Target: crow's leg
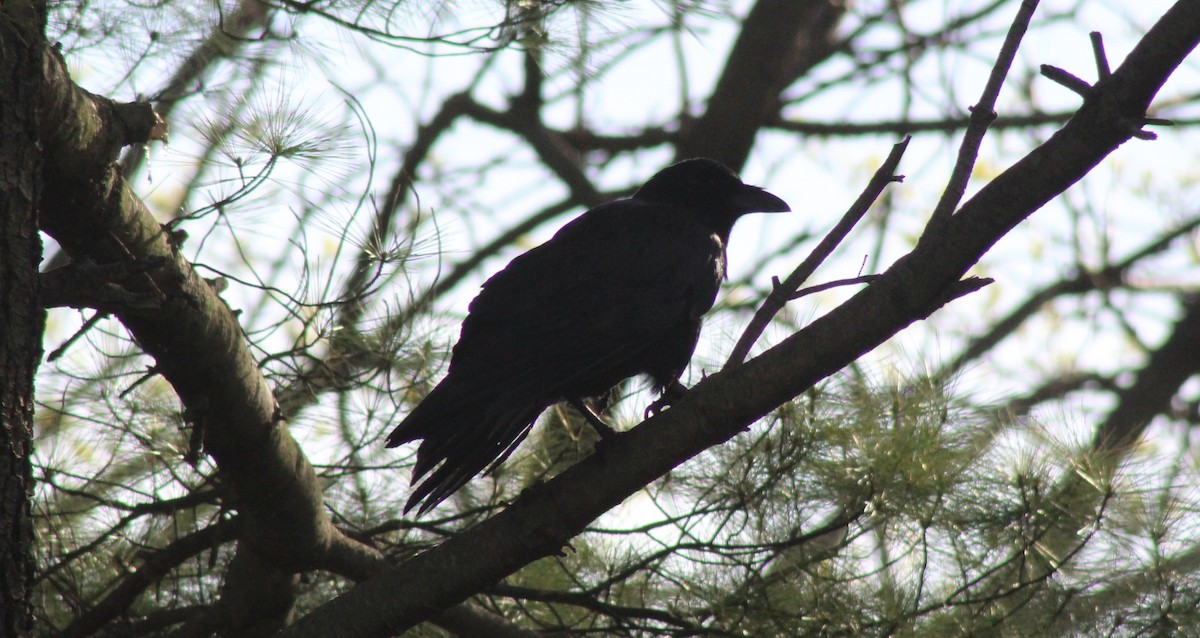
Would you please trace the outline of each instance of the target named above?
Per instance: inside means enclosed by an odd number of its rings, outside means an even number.
[[[595,430],[602,440],[617,436],[617,432],[600,418],[592,406],[583,399],[579,397],[570,397],[567,400],[576,410],[582,414],[585,419]]]
[[[644,414],[644,418],[648,419],[656,415],[679,400],[687,393],[688,389],[676,379],[670,382],[664,386],[661,396],[647,407]]]

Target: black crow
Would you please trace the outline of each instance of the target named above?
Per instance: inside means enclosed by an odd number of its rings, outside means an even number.
[[[757,187],[746,185],[729,169],[709,159],[691,159],[672,165],[655,175],[631,197],[597,206],[567,224],[547,242],[519,256],[485,282],[469,308],[445,378],[388,436],[388,448],[423,438],[412,474],[413,484],[432,471],[411,494],[404,511],[420,503],[421,514],[439,503],[484,469],[502,462],[526,436],[538,416],[550,405],[567,399],[597,425],[602,425],[583,402],[606,393],[619,382],[639,374],[647,375],[657,391],[683,391],[678,381],[697,345],[703,315],[712,307],[725,272],[725,249],[733,223],[745,213],[790,211],[785,201]]]

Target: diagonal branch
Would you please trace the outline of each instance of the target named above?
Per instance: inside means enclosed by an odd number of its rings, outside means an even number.
[[[234,538],[237,530],[237,519],[229,519],[180,537],[162,549],[146,554],[136,570],[132,570],[100,601],[75,619],[63,630],[57,634],[57,638],[82,638],[93,635],[111,620],[127,613],[129,608],[139,596],[171,571],[189,559]]]
[[[267,577],[265,582],[280,583],[283,575],[320,565],[332,546],[351,542],[333,527],[323,509],[321,487],[309,462],[288,432],[233,313],[181,255],[172,240],[119,175],[114,161],[122,146],[144,142],[161,133],[156,116],[147,104],[118,104],[77,88],[71,81],[60,57],[50,52],[42,60],[46,85],[42,100],[43,144],[48,188],[42,203],[41,225],[76,261],[87,260],[102,268],[118,264],[155,263],[159,266],[126,279],[123,286],[132,293],[157,300],[161,308],[153,313],[118,308],[115,313],[148,355],[155,359],[155,370],[171,383],[184,404],[185,414],[218,464],[222,478],[233,494],[231,501],[241,514],[239,553],[251,552],[259,558],[245,563],[265,567],[242,572],[252,577]],[[254,600],[246,599],[238,611],[253,615]],[[245,586],[241,589],[266,596],[271,588]]]
[[[1116,392],[1117,404],[1097,429],[1092,446],[1095,451],[1108,453],[1114,456],[1123,456],[1141,436],[1154,417],[1169,411],[1171,403],[1183,384],[1200,371],[1200,348],[1195,347],[1200,341],[1200,296],[1192,295],[1184,299],[1182,317],[1177,321],[1171,334],[1150,356],[1144,367],[1139,370],[1135,383]]]
[[[996,118],[995,105],[1004,82],[1020,44],[1038,4],[1037,0],[1023,0],[1019,11],[1006,37],[978,103],[971,108],[970,123],[963,138],[950,179],[932,214],[929,230],[935,231],[940,228],[962,200],[985,134],[988,128]]]

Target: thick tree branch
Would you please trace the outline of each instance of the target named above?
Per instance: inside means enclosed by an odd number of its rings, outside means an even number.
[[[33,633],[34,533],[31,502],[34,486],[31,468],[35,398],[34,381],[42,354],[41,341],[46,316],[40,305],[37,267],[43,251],[36,227],[41,195],[45,190],[42,162],[38,156],[40,61],[47,46],[43,34],[48,16],[45,1],[15,0],[0,4],[0,636],[27,636]]]
[[[152,260],[141,263],[134,261],[114,263],[101,267],[86,259],[81,259],[40,275],[43,292],[42,305],[47,308],[60,307],[93,308],[108,312],[123,310],[131,312],[151,312],[161,307],[156,295],[139,295],[128,291],[119,284],[132,277],[143,274],[163,264],[166,260]]]
[[[718,160],[737,171],[745,164],[758,131],[769,122],[776,121],[781,107],[780,92],[799,75],[833,52],[831,35],[845,10],[844,3],[821,0],[758,0],[744,21],[741,30],[703,115],[681,133],[676,151],[676,158],[706,157]]]
[[[935,309],[936,303],[1004,234],[1081,178],[1133,134],[1155,93],[1200,39],[1200,2],[1178,2],[1150,31],[1113,75],[1100,83],[1073,119],[1050,139],[989,184],[945,222],[944,232],[925,234],[911,253],[898,261],[879,280],[825,316],[744,365],[706,378],[671,408],[605,445],[600,452],[573,466],[548,483],[527,490],[507,510],[324,605],[284,633],[290,636],[326,636],[335,630],[346,636],[375,636],[403,630],[428,616],[432,610],[449,606],[534,560],[554,553],[596,518],[681,462],[732,437],[774,409],[840,369]]]
[[[186,631],[274,631],[291,621],[297,572],[321,567],[362,580],[387,568],[380,552],[348,537],[332,526],[324,509],[321,487],[309,462],[290,434],[232,312],[178,252],[170,233],[161,227],[116,171],[114,161],[122,145],[143,142],[161,135],[161,123],[145,104],[120,105],[81,90],[71,82],[59,58],[47,54],[45,64],[48,87],[42,100],[55,126],[45,132],[47,173],[56,187],[43,208],[43,226],[73,258],[102,273],[124,273],[123,286],[140,300],[154,299],[160,310],[148,314],[143,306],[113,309],[178,393],[193,427],[201,432],[205,449],[212,454],[232,493],[228,501],[240,512],[240,543],[225,584],[221,601],[203,614],[193,616]],[[463,605],[432,620],[446,627],[475,627],[485,624],[520,636],[522,632],[472,605]],[[113,598],[91,620],[112,616],[112,606],[129,598]]]
[[[1200,296],[1194,295],[1185,300],[1182,307],[1183,315],[1176,323],[1170,336],[1150,356],[1145,366],[1140,370],[1134,383],[1116,393],[1117,404],[1098,428],[1093,441],[1093,450],[1121,456],[1139,439],[1153,418],[1170,410],[1172,400],[1185,382],[1200,371]]]
[[[126,613],[138,596],[188,559],[234,539],[237,533],[237,519],[229,519],[215,524],[179,538],[160,550],[145,553],[142,562],[116,585],[101,601],[73,620],[69,626],[57,635],[58,638],[82,638],[92,635],[110,621]]]
[[[117,309],[116,314],[182,398],[188,420],[202,434],[204,446],[215,458],[232,495],[231,503],[242,514],[239,554],[254,553],[240,562],[261,586],[234,582],[237,590],[276,601],[292,595],[286,585],[291,573],[320,565],[338,533],[323,509],[321,489],[311,466],[288,431],[232,312],[175,248],[174,242],[117,173],[114,161],[122,145],[144,142],[160,133],[159,122],[147,104],[119,105],[76,88],[56,54],[44,57],[43,134],[47,181],[54,184],[44,199],[41,224],[75,260],[87,259],[102,267],[131,262],[155,262],[163,265],[131,278],[124,285],[132,293],[154,297],[162,306],[154,314]]]

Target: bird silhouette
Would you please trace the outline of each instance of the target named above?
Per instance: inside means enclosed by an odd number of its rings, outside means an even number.
[[[564,400],[579,408],[604,435],[612,435],[591,410],[586,400],[606,394],[613,386],[633,376],[645,375],[665,399],[655,404],[658,408],[684,391],[678,380],[696,348],[703,316],[713,305],[726,268],[726,245],[735,220],[750,212],[789,212],[787,203],[763,189],[743,183],[732,171],[711,159],[690,159],[665,167],[629,198],[603,204],[570,221],[547,242],[519,256],[485,282],[471,305],[452,353],[448,374],[387,437],[388,448],[421,439],[411,481],[417,485],[406,505],[405,513],[420,503],[419,514],[437,505],[486,468],[495,467],[511,454],[546,407]]]

